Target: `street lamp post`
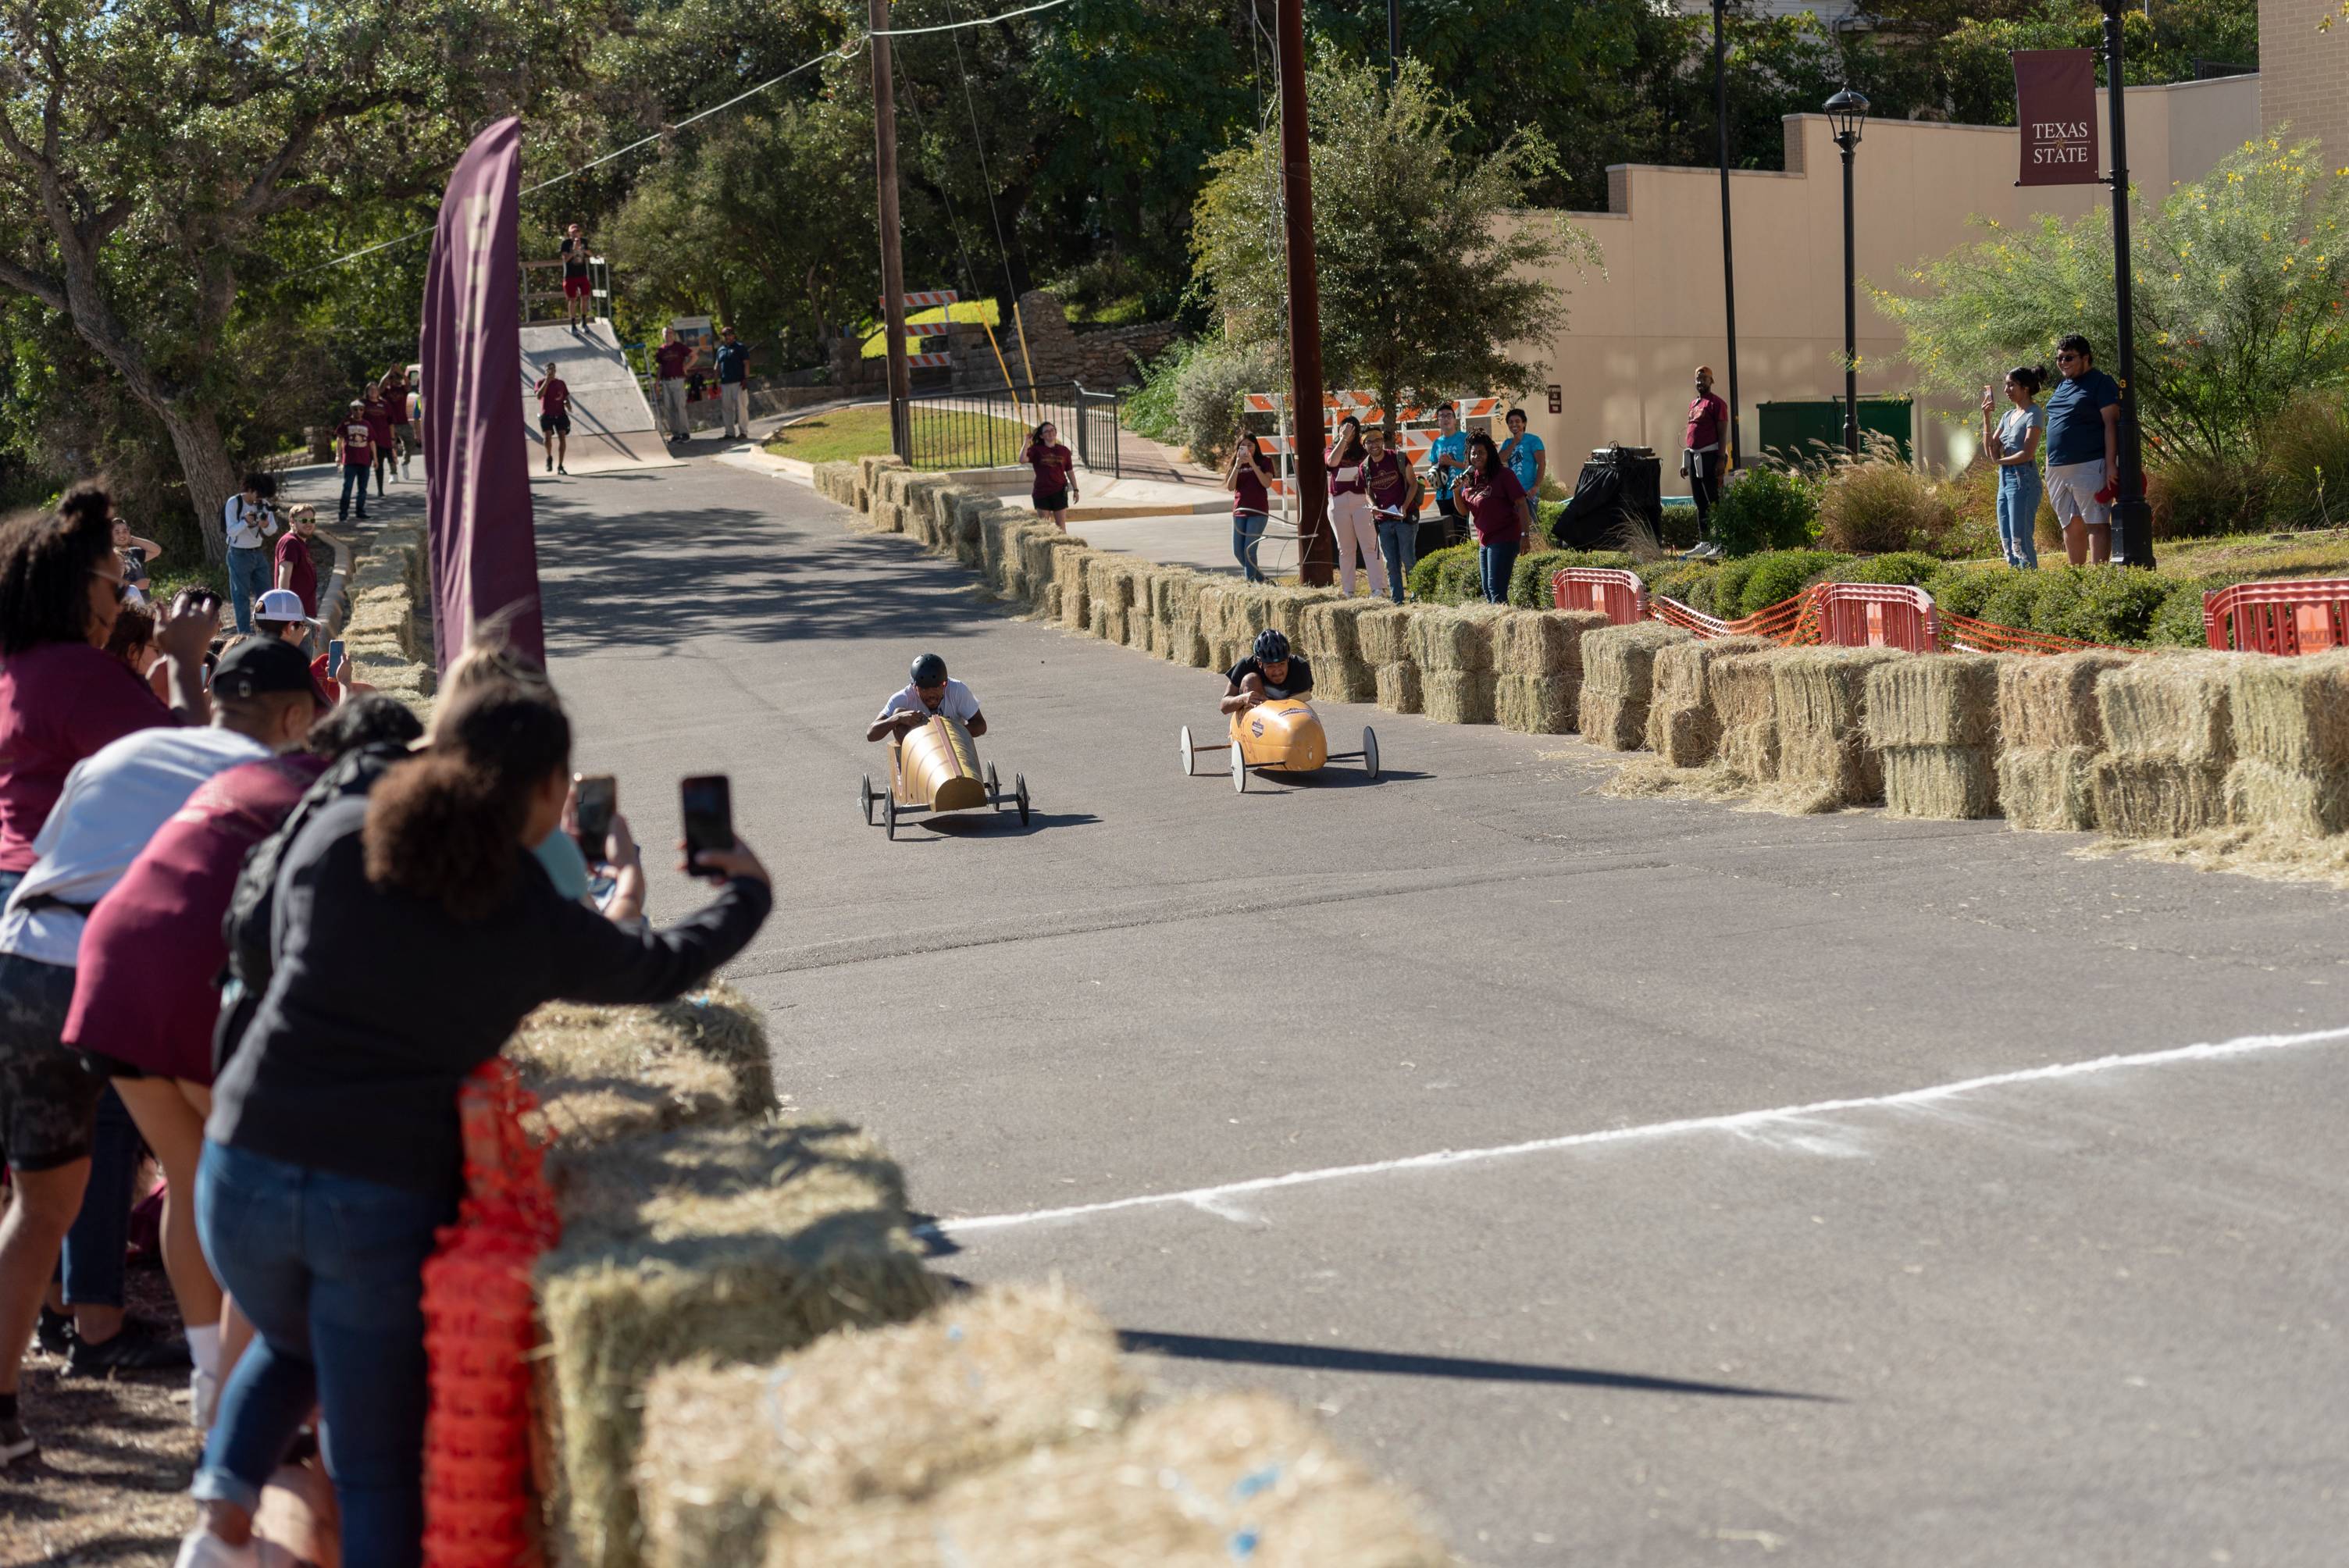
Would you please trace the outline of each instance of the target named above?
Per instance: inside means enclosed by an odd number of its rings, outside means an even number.
[[[1868,98],[1847,87],[1832,97],[1824,108],[1835,129],[1834,139],[1842,154],[1843,193],[1845,355],[1845,443],[1848,453],[1856,459],[1861,448],[1857,404],[1856,272],[1854,232],[1854,158],[1869,106]]]
[[[1739,374],[1731,204],[1730,154],[1725,78],[1725,0],[1713,0],[1713,31],[1717,158],[1721,197],[1726,349],[1728,429],[1725,433],[1725,466],[1732,470],[1742,466],[1742,451],[1737,437],[1740,409]]]
[[[2106,67],[2115,267],[2117,315],[2117,354],[2121,398],[2116,443],[2116,470],[2111,477],[2116,494],[2111,511],[2111,555],[2120,564],[2152,569],[2156,564],[2151,538],[2150,510],[2145,496],[2141,431],[2135,380],[2133,294],[2121,0],[2103,0]]]

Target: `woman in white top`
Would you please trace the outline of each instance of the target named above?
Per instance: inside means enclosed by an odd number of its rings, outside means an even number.
[[[1375,595],[1385,576],[1365,469],[1367,456],[1361,419],[1350,415],[1341,420],[1326,458],[1330,522],[1335,542],[1340,578],[1345,596],[1354,595],[1355,561],[1358,550],[1363,566],[1365,592]]]
[[[2035,461],[2044,427],[2044,415],[2034,400],[2046,380],[2045,370],[2020,366],[2006,374],[2003,391],[2012,406],[1993,428],[1992,421],[1995,402],[1992,388],[1985,387],[1982,405],[1985,449],[1999,467],[1997,513],[2002,547],[2009,565],[2021,569],[2036,569],[2035,520],[2044,487]]]

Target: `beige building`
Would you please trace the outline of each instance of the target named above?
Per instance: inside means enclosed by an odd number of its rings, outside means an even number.
[[[2341,0],[2258,0],[2261,122],[2269,129],[2289,126],[2293,137],[2316,136],[2334,155],[2335,166],[2349,162],[2349,15],[2343,13]],[[2320,31],[2321,22],[2333,24]]]
[[[1664,459],[1667,493],[1686,493],[1674,473],[1694,366],[1710,363],[1727,395],[1718,172],[1713,169],[1630,165],[1610,169],[1609,211],[1568,215],[1603,252],[1604,272],[1557,277],[1569,291],[1568,325],[1545,352],[1559,411],[1538,391],[1529,401],[1530,425],[1552,449],[1552,471],[1569,486],[1584,452],[1610,441],[1654,447]],[[1731,192],[1737,273],[1741,449],[1756,450],[1759,403],[1839,397],[1843,380],[1842,191],[1840,157],[1825,116],[1804,114],[1785,120],[1786,171],[1732,171]],[[1887,284],[1916,263],[1980,237],[1970,215],[2013,224],[2043,211],[2075,216],[2107,199],[2105,186],[2018,189],[2019,133],[2013,129],[1873,119],[1865,125],[1855,167],[1856,252],[1861,279]],[[2200,174],[2261,129],[2262,78],[2241,77],[2127,90],[2129,150],[2134,181],[2149,201]],[[1863,291],[1857,314],[1861,397],[1910,392],[1896,325],[1874,311]],[[1921,405],[1916,420],[1919,456],[1937,466],[1961,466],[1973,456],[1974,439],[1956,404]],[[2332,113],[2343,115],[2342,75],[2337,60],[2327,88]],[[2311,5],[2313,0],[2265,0],[2262,28],[2271,5]],[[1985,381],[2006,367],[1983,366]]]

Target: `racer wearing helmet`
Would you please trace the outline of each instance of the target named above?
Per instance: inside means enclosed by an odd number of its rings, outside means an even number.
[[[902,737],[940,714],[961,721],[973,738],[986,734],[988,725],[976,697],[964,683],[949,678],[945,660],[936,653],[925,653],[912,661],[910,684],[892,696],[868,729],[867,741]]]
[[[1268,629],[1257,634],[1251,655],[1229,672],[1227,691],[1220,705],[1220,711],[1228,714],[1241,712],[1271,699],[1306,696],[1312,691],[1313,678],[1308,659],[1292,652],[1287,636],[1278,629]]]

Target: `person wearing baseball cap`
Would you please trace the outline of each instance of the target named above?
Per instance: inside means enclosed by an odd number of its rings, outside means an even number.
[[[271,589],[261,594],[254,607],[254,615],[259,636],[264,639],[280,641],[298,645],[306,638],[311,625],[299,594],[289,589]]]
[[[56,1171],[79,1189],[29,1221],[57,1231],[31,1238],[35,1255],[65,1243],[67,1304],[77,1322],[69,1359],[77,1375],[189,1367],[189,1347],[161,1329],[125,1315],[122,1271],[132,1176],[129,1161],[94,1161],[90,1154],[109,1081],[63,1042],[87,919],[145,846],[208,780],[230,769],[299,748],[324,707],[305,659],[291,644],[250,636],[224,651],[214,671],[208,727],[155,727],[127,734],[75,764],[32,847],[37,857],[0,911],[0,1039],[16,1082],[45,1084],[42,1127],[55,1137],[46,1150],[10,1149],[26,1170]],[[30,1331],[48,1281],[45,1267],[0,1274],[0,1324],[10,1337]],[[34,1450],[10,1413],[0,1432],[13,1460]],[[21,1337],[5,1352],[22,1355]],[[106,1114],[124,1115],[118,1100]]]

